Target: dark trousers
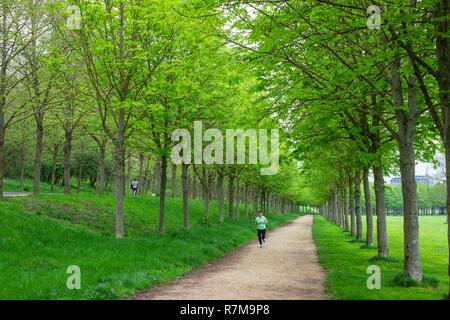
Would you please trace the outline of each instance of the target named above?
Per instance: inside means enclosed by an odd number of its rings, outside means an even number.
[[[266,233],[266,229],[260,230],[262,229],[257,229],[257,232],[259,243],[262,244],[262,242],[265,238]]]

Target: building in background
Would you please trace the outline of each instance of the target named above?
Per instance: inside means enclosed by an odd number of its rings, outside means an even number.
[[[428,186],[433,186],[436,182],[436,181],[433,177],[426,175],[416,175],[415,177],[416,183],[420,183],[424,184]],[[392,185],[400,185],[401,183],[401,178],[399,177],[392,177],[390,183]]]

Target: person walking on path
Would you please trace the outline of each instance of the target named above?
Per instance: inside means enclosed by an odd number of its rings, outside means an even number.
[[[137,195],[137,191],[139,186],[139,181],[138,183],[137,179],[134,179],[131,183],[131,187],[130,185],[132,192],[133,195]]]
[[[268,223],[268,222],[267,218],[263,216],[262,211],[258,211],[258,214],[255,220],[255,224],[257,225],[257,231],[258,239],[260,244],[260,248],[262,248],[263,244],[264,242],[265,244],[266,226]]]

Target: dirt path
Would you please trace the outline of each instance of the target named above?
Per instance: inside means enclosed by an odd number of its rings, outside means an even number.
[[[28,192],[4,192],[3,195],[5,197],[19,197],[28,196],[32,194]]]
[[[190,273],[179,279],[138,294],[133,298],[142,300],[157,299],[177,300],[187,299],[200,300],[215,299],[220,300],[251,299],[327,299],[324,290],[324,283],[325,275],[317,260],[316,251],[311,232],[312,222],[312,216],[303,216],[286,225],[268,233],[267,241],[265,247],[259,248],[257,241],[252,241],[222,259],[210,263],[200,270]]]

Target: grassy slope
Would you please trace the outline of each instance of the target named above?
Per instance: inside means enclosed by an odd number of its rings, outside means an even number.
[[[447,265],[448,259],[448,250],[445,217],[440,216],[430,217],[420,217],[420,245],[424,275],[439,279],[440,283],[437,288],[427,287],[402,287],[393,283],[393,278],[403,271],[403,224],[402,217],[388,217],[388,237],[390,248],[390,255],[393,261],[374,261],[370,259],[378,254],[376,249],[362,249],[361,247],[364,243],[352,241],[351,235],[337,226],[327,221],[323,217],[316,215],[314,219],[313,234],[318,250],[319,260],[327,272],[327,291],[332,298],[341,299],[442,299],[448,289]],[[369,275],[366,273],[368,265],[378,265],[381,269],[381,290],[367,290],[366,282]]]
[[[182,201],[177,198],[169,198],[167,204],[166,222],[167,234],[163,236],[156,235],[159,200],[153,197],[127,197],[125,204],[126,238],[121,240],[114,239],[114,201],[112,196],[100,196],[86,193],[78,195],[64,196],[59,194],[25,198],[8,198],[0,202],[0,298],[7,299],[89,299],[120,298],[157,283],[178,277],[209,260],[219,258],[236,247],[255,237],[252,219],[243,217],[240,222],[228,221],[222,225],[217,224],[217,215],[216,204],[212,203],[209,227],[203,223],[202,202],[191,200],[190,207],[191,232],[183,232],[182,219]],[[81,290],[67,290],[66,285],[67,275],[66,268],[70,265],[78,265],[81,269]],[[269,216],[271,228],[293,219],[297,215]]]
[[[9,192],[21,192],[20,187],[18,179],[4,178],[4,191]],[[33,180],[28,178],[24,179],[24,192],[33,192]],[[80,188],[82,192],[95,192],[95,188],[92,187],[87,184],[83,183]],[[41,183],[41,193],[50,193],[51,188],[50,184],[46,183]],[[60,184],[55,184],[54,191],[56,193],[63,193],[63,186]],[[76,179],[72,179],[71,187],[75,192],[77,188],[76,182],[77,184]]]

